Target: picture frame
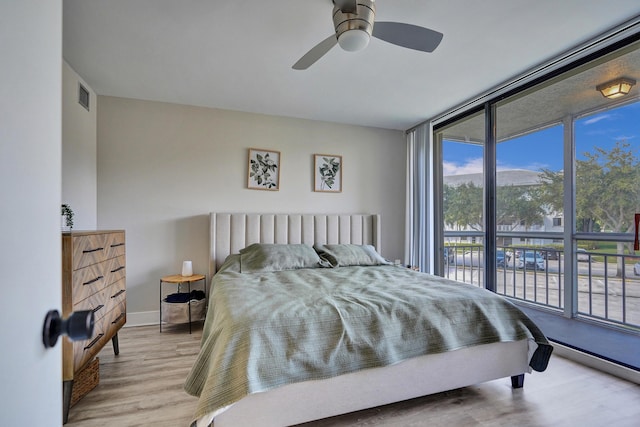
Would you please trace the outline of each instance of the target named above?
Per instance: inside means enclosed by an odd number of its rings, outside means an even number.
[[[281,153],[278,151],[264,149],[250,148],[248,151],[248,166],[247,185],[249,189],[273,191],[279,191],[280,175]]]
[[[342,175],[343,163],[341,155],[327,154],[314,154],[314,192],[329,192],[338,193],[342,192]]]

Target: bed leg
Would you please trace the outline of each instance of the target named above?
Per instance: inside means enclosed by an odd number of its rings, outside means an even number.
[[[511,376],[511,380],[512,388],[516,389],[518,388],[522,388],[524,384],[524,374],[519,374],[521,375]]]

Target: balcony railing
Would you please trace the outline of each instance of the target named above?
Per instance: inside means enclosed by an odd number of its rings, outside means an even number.
[[[577,316],[637,330],[640,329],[640,256],[594,251],[576,252],[577,294]],[[497,281],[495,285],[496,292],[511,298],[559,310],[564,309],[565,282],[564,265],[564,253],[554,245],[554,249],[529,245],[497,246]],[[449,278],[478,286],[484,287],[484,249],[481,244],[458,244],[446,246],[444,262],[444,275]]]

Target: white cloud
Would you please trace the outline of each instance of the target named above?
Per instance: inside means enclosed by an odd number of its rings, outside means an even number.
[[[443,161],[443,175],[446,176],[479,173],[483,171],[483,158],[476,158],[474,159],[467,159],[464,164],[459,164],[452,162]]]
[[[604,120],[609,119],[613,117],[611,114],[602,114],[589,119],[588,119],[583,122],[584,125],[589,125],[594,124],[602,120]]]
[[[444,161],[443,164],[443,175],[448,176],[481,173],[483,172],[483,158],[476,158],[474,159],[467,159],[465,163],[461,164]],[[544,168],[549,168],[549,164],[537,163],[532,163],[524,165],[515,165],[498,162],[497,167],[498,172],[499,171],[520,169],[534,171],[538,171]]]

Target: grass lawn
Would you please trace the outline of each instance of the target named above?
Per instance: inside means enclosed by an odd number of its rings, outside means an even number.
[[[591,248],[595,246],[595,249],[587,249],[588,251],[598,253],[604,253],[614,255],[618,254],[618,248],[616,242],[599,242],[587,242],[589,247]],[[633,253],[627,253],[625,257],[625,265],[631,265],[640,262],[640,252],[637,256]],[[595,261],[604,261],[604,257],[596,255],[591,258]],[[613,262],[613,259],[609,257],[609,262]]]

